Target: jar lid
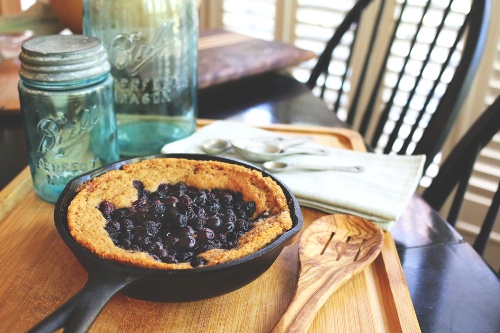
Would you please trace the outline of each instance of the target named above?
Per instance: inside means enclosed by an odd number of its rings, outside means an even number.
[[[34,81],[58,84],[73,81],[83,81],[101,76],[110,71],[110,66],[107,60],[107,54],[104,47],[99,39],[92,37],[80,35],[50,35],[37,37],[27,40],[23,45],[19,58],[21,61],[21,68],[19,74],[23,79]]]

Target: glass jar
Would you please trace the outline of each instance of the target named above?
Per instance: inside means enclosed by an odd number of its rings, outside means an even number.
[[[195,0],[83,0],[83,34],[96,37],[102,40],[108,52],[112,75],[114,79],[114,97],[118,128],[118,139],[120,155],[130,157],[160,153],[162,146],[170,142],[189,136],[195,131],[197,108],[198,17]]]
[[[113,107],[112,80],[109,74],[110,67],[107,61],[107,54],[102,44],[98,39],[79,35],[55,35],[32,38],[24,43],[19,57],[21,61],[20,80],[18,87],[27,145],[29,163],[35,192],[42,199],[54,203],[68,182],[74,177],[101,166],[117,161],[119,157],[116,136],[116,121]]]

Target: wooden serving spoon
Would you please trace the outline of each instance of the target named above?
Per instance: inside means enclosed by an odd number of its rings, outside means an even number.
[[[361,271],[378,256],[382,248],[384,236],[382,231],[379,227],[365,219],[350,215],[328,215],[314,221],[303,233],[300,239],[299,252],[299,257],[301,265],[297,287],[294,297],[283,315],[274,328],[272,332],[298,332],[302,333],[307,331],[316,314],[332,294],[355,274]]]

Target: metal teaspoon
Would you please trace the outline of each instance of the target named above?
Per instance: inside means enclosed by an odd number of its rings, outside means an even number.
[[[331,171],[348,172],[352,172],[356,173],[361,172],[365,169],[361,166],[329,166],[309,165],[293,163],[289,163],[274,161],[268,161],[263,164],[263,168],[271,172],[281,172],[286,170],[295,169],[300,169],[314,171],[325,171],[329,170]]]

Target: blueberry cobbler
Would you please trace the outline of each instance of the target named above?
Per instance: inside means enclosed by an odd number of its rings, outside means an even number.
[[[69,206],[68,213],[68,224],[72,237],[83,246],[103,258],[141,267],[161,269],[182,269],[213,265],[230,261],[246,256],[266,246],[292,227],[292,223],[286,199],[282,190],[270,177],[263,177],[261,173],[241,166],[222,162],[166,158],[158,158],[125,165],[119,170],[110,171],[84,184]]]

